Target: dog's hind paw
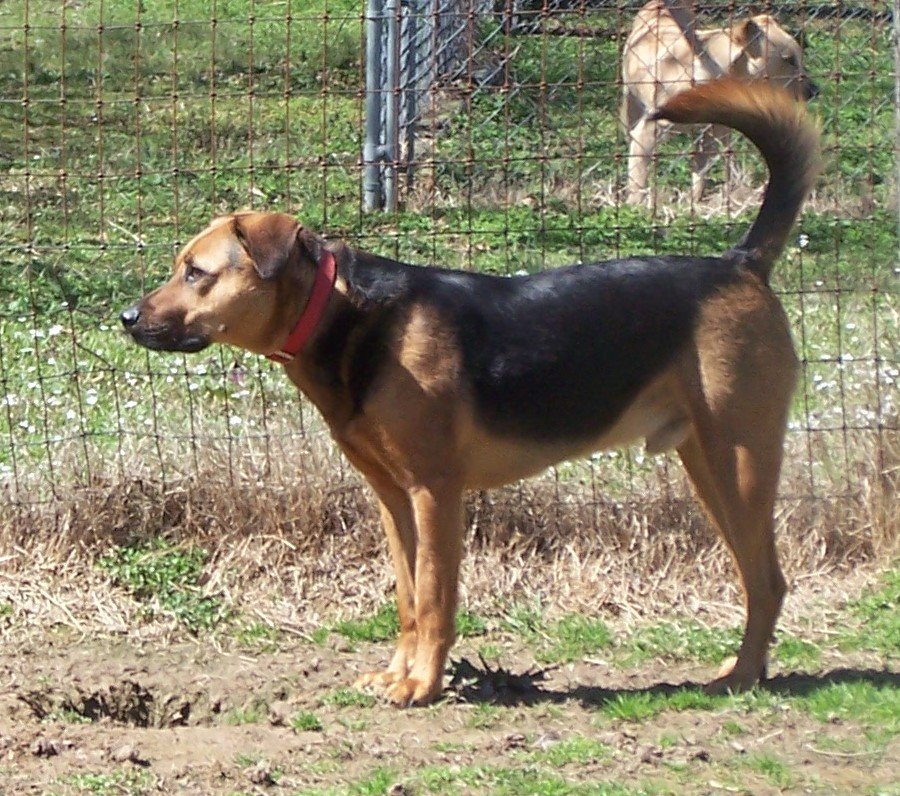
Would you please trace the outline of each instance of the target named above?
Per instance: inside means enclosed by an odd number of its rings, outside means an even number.
[[[765,658],[760,666],[742,664],[738,657],[733,656],[726,659],[720,667],[717,677],[704,688],[705,693],[712,695],[721,695],[731,693],[740,693],[750,690],[759,682],[766,679],[767,669],[767,662]]]

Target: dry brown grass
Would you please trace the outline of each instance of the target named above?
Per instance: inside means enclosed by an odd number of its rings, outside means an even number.
[[[223,598],[244,615],[300,635],[333,618],[371,611],[391,595],[392,576],[373,501],[365,485],[318,435],[310,435],[303,444],[268,456],[270,471],[263,477],[250,455],[226,465],[227,454],[213,446],[204,449],[200,472],[164,482],[135,463],[133,475],[63,488],[51,502],[35,503],[4,501],[0,507],[0,600],[10,603],[22,625],[40,629],[59,623],[85,634],[100,628],[113,632],[168,633],[176,624],[138,617],[139,604],[111,583],[94,563],[109,547],[164,536],[176,543],[199,544],[211,552],[204,589]],[[468,541],[461,600],[470,608],[491,615],[514,603],[539,601],[548,612],[599,611],[627,622],[651,613],[682,613],[735,622],[741,618],[741,600],[729,557],[695,504],[681,470],[673,465],[664,477],[651,476],[635,491],[612,497],[595,497],[604,487],[548,476],[496,491],[468,496]],[[899,450],[885,443],[858,465],[853,491],[840,497],[804,498],[807,473],[801,464],[787,465],[782,494],[799,495],[779,502],[777,520],[780,552],[789,579],[801,590],[834,591],[836,575],[869,571],[897,556],[900,507],[897,498]],[[798,451],[789,451],[788,461],[802,462]]]

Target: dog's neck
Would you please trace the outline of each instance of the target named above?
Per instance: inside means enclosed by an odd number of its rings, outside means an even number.
[[[337,274],[337,264],[333,253],[325,249],[321,255],[307,304],[285,342],[278,351],[266,355],[269,359],[284,364],[291,362],[300,352],[318,328],[332,295]]]

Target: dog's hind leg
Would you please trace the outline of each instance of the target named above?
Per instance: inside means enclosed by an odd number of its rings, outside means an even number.
[[[718,678],[707,687],[711,693],[747,690],[766,675],[767,653],[786,588],[784,578],[778,563],[774,540],[772,511],[779,464],[779,453],[772,449],[760,455],[744,448],[702,444],[695,435],[677,449],[702,503],[731,551],[741,577],[745,594],[747,615],[744,637],[736,659],[726,663]]]
[[[629,141],[629,149],[627,171],[626,201],[630,204],[641,204],[645,201],[649,203],[651,195],[648,189],[651,162],[658,135],[657,123],[642,117],[633,128],[628,131]]]
[[[716,139],[712,126],[705,126],[697,138],[693,157],[692,180],[692,200],[695,204],[701,201],[707,183],[709,171],[712,167],[716,152]]]
[[[787,586],[777,559],[773,515],[782,458],[787,413],[795,381],[796,361],[787,331],[777,319],[773,324],[762,318],[761,331],[771,333],[764,344],[748,344],[741,334],[709,345],[701,356],[704,387],[695,393],[691,405],[692,431],[677,450],[706,510],[731,551],[743,585],[747,612],[744,636],[735,662],[726,666],[708,688],[713,692],[745,690],[765,676],[767,654]]]

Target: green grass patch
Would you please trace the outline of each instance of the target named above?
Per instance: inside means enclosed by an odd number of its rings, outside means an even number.
[[[98,566],[109,575],[114,582],[127,590],[142,603],[149,615],[169,615],[175,618],[192,633],[212,630],[231,616],[219,597],[204,594],[201,581],[208,554],[204,549],[197,547],[178,547],[161,538],[137,545],[115,548],[98,559]]]
[[[301,711],[293,716],[290,721],[290,725],[295,731],[302,732],[318,732],[323,729],[323,725],[320,719],[314,713],[307,711]]]
[[[601,714],[611,719],[639,723],[646,721],[668,710],[680,711],[689,710],[712,710],[721,708],[723,704],[722,698],[707,696],[701,690],[685,689],[666,694],[661,694],[648,692],[618,693],[598,706]]]
[[[396,639],[400,631],[396,602],[392,601],[382,605],[375,613],[369,616],[339,621],[332,626],[330,630],[354,643],[366,642],[377,643]],[[460,610],[456,617],[456,628],[458,637],[462,638],[483,635],[487,629],[487,623],[483,618],[467,610]]]
[[[519,637],[534,650],[536,659],[545,663],[571,662],[596,653],[612,645],[612,633],[602,620],[589,618],[581,615],[569,615],[552,622],[545,620],[539,607],[518,605],[508,610],[500,622],[501,629]]]
[[[787,669],[808,671],[817,669],[821,665],[822,651],[817,644],[803,639],[784,635],[780,635],[777,642],[772,649],[772,657]]]
[[[625,785],[613,782],[596,781],[588,783],[574,783],[546,768],[531,765],[512,767],[469,765],[471,766],[434,767],[427,769],[416,777],[415,785],[424,792],[446,794],[488,793],[498,796],[640,796],[653,792],[637,786]]]
[[[234,726],[265,723],[268,717],[268,705],[263,702],[256,702],[239,708],[234,708],[226,712],[224,718],[224,722],[229,725]]]
[[[368,708],[373,707],[376,703],[376,699],[371,695],[349,687],[341,687],[336,689],[324,697],[324,703],[338,707],[343,708],[353,707],[358,708]]]
[[[840,637],[840,643],[843,648],[849,650],[860,649],[869,650],[895,657],[900,655],[900,570],[896,567],[881,575],[879,584],[868,590],[857,600],[850,604],[850,613],[857,623]]]
[[[660,659],[697,661],[707,663],[717,663],[735,652],[741,641],[742,629],[738,627],[723,629],[708,628],[693,621],[662,623],[638,628],[621,646],[621,663],[626,666],[637,666],[647,661]]]
[[[82,793],[98,794],[100,796],[137,796],[155,791],[155,784],[153,775],[146,770],[128,769],[104,773],[80,773],[60,778],[58,782],[73,788]]]
[[[258,653],[273,652],[277,650],[281,639],[281,633],[278,628],[260,621],[253,621],[240,624],[234,632],[234,637],[238,644],[253,651]]]
[[[762,776],[772,785],[779,788],[790,788],[794,783],[795,777],[788,765],[777,756],[770,753],[756,753],[747,756],[741,763],[748,769]]]
[[[843,721],[852,721],[858,724],[874,737],[891,738],[900,733],[900,689],[889,683],[880,684],[863,680],[855,682],[829,683],[812,691],[808,694],[791,700],[796,707],[823,722],[838,720]]]
[[[550,745],[545,749],[525,753],[521,757],[536,763],[544,763],[557,768],[569,765],[583,765],[609,759],[611,752],[610,747],[591,738],[578,735],[566,738]]]

